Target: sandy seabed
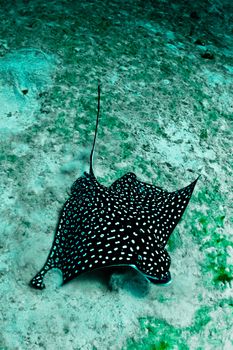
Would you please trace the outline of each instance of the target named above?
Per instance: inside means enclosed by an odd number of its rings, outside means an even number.
[[[232,286],[233,273],[232,204],[233,30],[233,1],[197,1],[188,3],[183,1],[71,1],[0,1],[0,141],[1,176],[0,263],[0,350],[43,349],[83,350],[154,349],[233,350],[233,309]],[[170,238],[167,248],[172,260],[171,271],[173,282],[167,286],[150,285],[134,271],[114,272],[110,275],[102,271],[81,276],[61,287],[61,274],[53,270],[45,277],[46,289],[40,291],[29,288],[29,281],[43,265],[51,247],[60,210],[74,181],[89,167],[89,157],[94,133],[98,80],[102,83],[101,117],[94,162],[96,176],[102,184],[108,185],[128,171],[133,171],[142,180],[172,191],[183,187],[201,175],[185,214]]]

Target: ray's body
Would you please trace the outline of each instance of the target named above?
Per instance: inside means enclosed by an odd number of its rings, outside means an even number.
[[[44,266],[30,282],[31,286],[40,289],[44,288],[43,278],[50,268],[59,268],[63,274],[63,284],[85,272],[100,268],[112,266],[131,266],[143,274],[146,278],[155,283],[168,283],[171,278],[169,270],[170,264],[170,258],[165,248],[167,242],[171,234],[181,217],[192,195],[197,179],[188,186],[175,192],[168,192],[158,187],[139,181],[134,173],[127,173],[108,187],[101,185],[97,180],[93,171],[93,156],[99,122],[100,106],[100,86],[98,86],[98,107],[94,140],[90,156],[90,172],[77,179],[72,186],[70,196],[64,205],[51,250]]]

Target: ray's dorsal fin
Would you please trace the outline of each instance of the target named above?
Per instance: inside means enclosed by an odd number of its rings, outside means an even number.
[[[92,148],[90,156],[90,175],[94,176],[93,167],[93,157],[95,146],[97,134],[99,121],[100,109],[100,83],[98,83],[98,97],[97,114],[96,120],[95,133]]]

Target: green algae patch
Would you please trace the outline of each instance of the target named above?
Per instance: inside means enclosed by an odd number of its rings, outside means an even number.
[[[169,324],[163,320],[148,318],[141,318],[140,322],[142,334],[141,340],[138,342],[133,339],[129,339],[127,346],[122,350],[187,350],[189,349],[182,335],[182,330],[173,326]]]
[[[194,314],[191,325],[187,327],[174,327],[164,320],[154,319],[152,317],[139,319],[141,331],[140,332],[140,337],[136,339],[129,339],[126,346],[121,350],[159,350],[163,349],[172,350],[187,350],[193,348],[190,346],[197,335],[208,333],[212,335],[208,341],[204,336],[199,339],[199,347],[196,347],[197,350],[202,350],[206,348],[207,342],[216,348],[221,348],[222,344],[222,333],[231,329],[232,321],[232,307],[233,305],[232,298],[227,298],[210,306],[205,305],[201,306]],[[216,328],[216,319],[221,318],[222,313],[224,318],[225,323],[223,323]]]
[[[204,306],[197,310],[194,317],[193,325],[190,328],[189,326],[189,331],[191,331],[191,333],[196,333],[201,331],[211,320],[210,314],[211,308],[207,306]]]
[[[206,272],[210,274],[212,278],[212,282],[215,287],[226,287],[227,284],[232,282],[233,278],[233,265],[228,262],[229,250],[233,249],[233,244],[223,232],[225,216],[224,214],[220,214],[214,218],[210,216],[204,215],[200,216],[199,223],[201,227],[202,234],[204,234],[204,241],[201,245],[200,249],[204,254],[204,259],[201,265],[204,276]]]
[[[214,247],[207,253],[206,258],[206,265],[205,269],[211,271],[214,285],[219,286],[220,283],[223,288],[225,286],[233,280],[233,265],[229,265],[227,262],[227,247],[233,246],[231,242],[224,237],[216,233],[212,236],[212,243]]]
[[[226,209],[221,208],[221,203],[226,203],[227,199],[225,197],[220,191],[220,184],[217,179],[213,179],[212,183],[209,184],[208,188],[201,190],[197,193],[196,199],[202,207],[208,205],[207,209],[199,211],[199,210],[195,212],[196,221],[196,226],[193,230],[193,238],[196,244],[198,244],[203,255],[203,259],[200,263],[202,274],[202,278],[205,288],[225,288],[232,283],[233,277],[233,266],[232,259],[233,243],[230,239],[229,234],[230,220],[228,212]]]

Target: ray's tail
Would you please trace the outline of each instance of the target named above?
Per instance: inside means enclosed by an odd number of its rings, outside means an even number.
[[[90,175],[93,175],[94,177],[93,166],[93,157],[95,146],[97,134],[99,121],[100,109],[100,91],[101,91],[100,87],[100,83],[98,83],[98,97],[97,114],[96,120],[95,133],[92,148],[90,156]]]

